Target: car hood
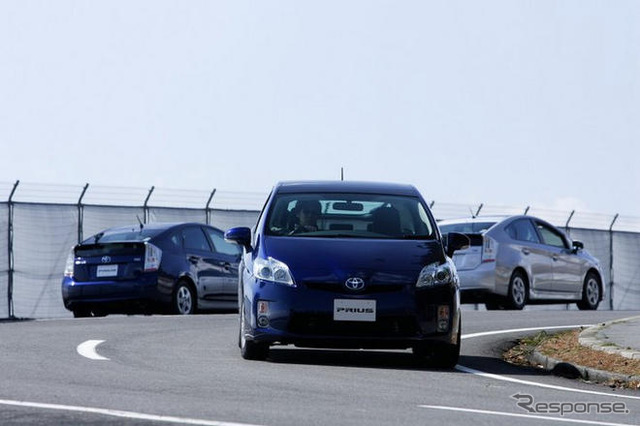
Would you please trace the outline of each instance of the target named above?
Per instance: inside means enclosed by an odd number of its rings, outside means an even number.
[[[343,282],[350,277],[361,277],[370,284],[414,284],[421,270],[425,265],[445,260],[439,241],[341,239],[290,237],[265,237],[259,252],[262,256],[274,258],[287,264],[296,282]]]

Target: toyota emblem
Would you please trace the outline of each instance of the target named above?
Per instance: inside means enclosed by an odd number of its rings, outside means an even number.
[[[361,290],[364,288],[365,284],[363,279],[356,277],[351,277],[346,280],[345,285],[346,288],[354,291]]]
[[[101,262],[104,263],[110,263],[111,261],[111,257],[109,256],[104,256],[101,258]]]

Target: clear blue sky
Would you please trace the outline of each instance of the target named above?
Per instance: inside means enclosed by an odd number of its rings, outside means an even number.
[[[640,216],[640,1],[474,1],[134,1],[0,0],[0,182],[24,182],[234,190],[266,193],[277,180],[308,179],[338,179],[343,166],[346,179],[414,183],[429,200],[535,206]]]

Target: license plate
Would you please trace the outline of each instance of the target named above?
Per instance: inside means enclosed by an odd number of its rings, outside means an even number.
[[[101,265],[97,266],[96,276],[99,278],[102,277],[110,277],[117,276],[118,270],[118,266],[117,264],[113,264],[111,265]]]
[[[334,308],[333,319],[336,321],[361,321],[374,322],[376,319],[376,300],[348,299],[334,299]]]

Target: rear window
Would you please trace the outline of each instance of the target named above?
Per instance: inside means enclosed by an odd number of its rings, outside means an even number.
[[[267,219],[266,234],[280,236],[298,236],[324,238],[370,238],[393,239],[430,239],[435,238],[433,225],[426,208],[418,197],[374,194],[331,193],[295,194],[278,194],[271,204]]]
[[[465,233],[483,233],[493,226],[497,222],[470,222],[466,223],[452,224],[440,225],[439,228],[443,235],[450,232]]]
[[[147,241],[165,230],[163,229],[147,229],[132,228],[129,230],[124,229],[111,231],[108,230],[103,233],[99,233],[83,241],[84,244],[97,242],[102,243],[116,241],[125,241],[138,242]]]

